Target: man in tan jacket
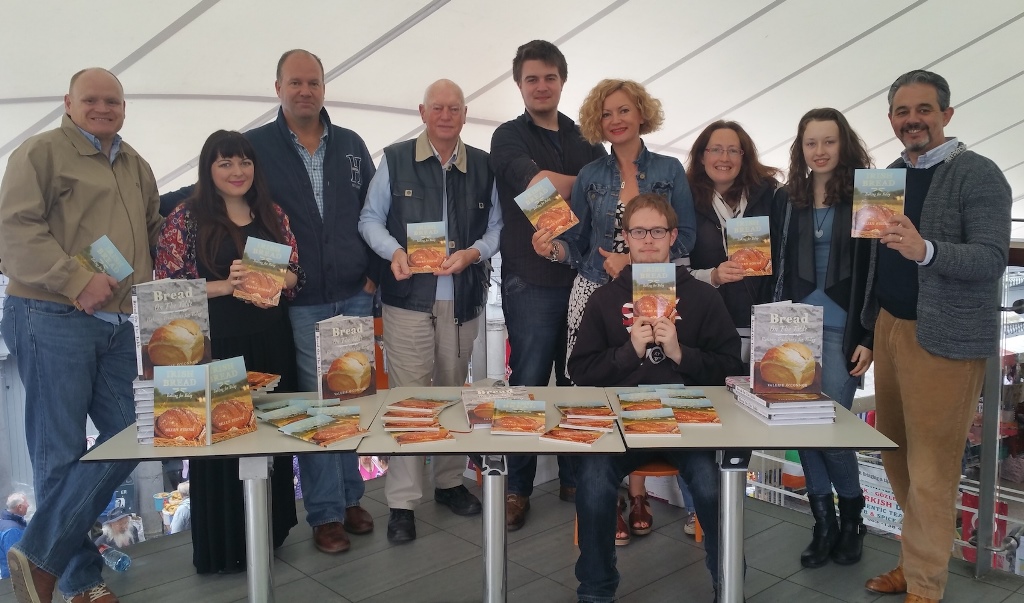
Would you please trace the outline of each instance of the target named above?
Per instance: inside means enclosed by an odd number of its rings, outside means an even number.
[[[102,559],[87,534],[116,489],[134,469],[135,463],[80,463],[86,448],[86,419],[90,417],[100,433],[98,443],[108,439],[135,421],[132,384],[136,374],[134,335],[130,321],[132,284],[152,279],[152,254],[161,226],[157,188],[150,166],[118,134],[125,116],[124,92],[118,79],[105,69],[93,68],[74,74],[65,101],[66,113],[59,128],[31,137],[11,154],[0,188],[0,270],[10,278],[0,331],[17,362],[26,393],[25,423],[38,510],[20,542],[7,553],[15,594],[20,603],[49,603],[56,586],[74,603],[118,601],[101,581]],[[112,276],[87,270],[73,257],[105,234],[134,271],[119,284]]]

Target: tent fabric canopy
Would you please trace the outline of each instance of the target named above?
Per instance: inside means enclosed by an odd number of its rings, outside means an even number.
[[[127,116],[122,134],[151,164],[163,192],[194,182],[196,160],[204,139],[215,129],[249,129],[275,118],[278,104],[273,85],[277,60],[289,48],[305,48],[319,55],[325,65],[327,107],[333,121],[361,134],[376,160],[386,145],[417,135],[423,126],[417,111],[425,87],[438,78],[452,79],[466,91],[469,121],[462,134],[467,143],[488,150],[493,128],[523,112],[522,100],[511,78],[511,61],[518,45],[535,38],[556,42],[567,58],[570,72],[561,100],[561,110],[575,119],[584,95],[600,79],[611,77],[639,80],[663,105],[666,118],[662,129],[644,137],[651,150],[676,156],[685,164],[690,145],[704,127],[719,118],[741,122],[757,143],[764,163],[785,168],[799,117],[811,107],[830,106],[842,110],[866,143],[877,166],[887,166],[902,150],[887,121],[887,87],[903,72],[922,67],[942,74],[950,83],[955,114],[945,132],[998,163],[1014,190],[1014,216],[1024,218],[1024,76],[1024,6],[1013,0],[861,0],[853,4],[807,0],[735,0],[728,2],[661,0],[517,0],[382,0],[376,4],[320,0],[194,0],[175,2],[116,0],[102,4],[40,0],[5,3],[1,44],[5,57],[0,95],[0,170],[6,169],[6,158],[25,138],[59,125],[69,77],[84,66],[101,66],[116,72],[126,90]]]

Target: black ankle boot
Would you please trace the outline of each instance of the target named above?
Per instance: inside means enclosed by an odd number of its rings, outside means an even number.
[[[836,511],[832,494],[820,496],[816,495],[808,495],[811,511],[815,521],[812,533],[812,541],[801,555],[801,566],[809,568],[817,568],[826,564],[839,537],[839,527],[836,517]]]
[[[838,504],[840,519],[840,532],[838,541],[832,551],[831,558],[835,563],[842,565],[854,564],[860,561],[862,554],[863,539],[866,533],[866,529],[863,523],[862,514],[865,504],[863,496],[859,496],[855,498],[839,498]]]

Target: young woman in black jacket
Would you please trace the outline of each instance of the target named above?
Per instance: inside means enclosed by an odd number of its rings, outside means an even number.
[[[839,111],[828,108],[811,110],[801,118],[791,151],[788,184],[790,203],[778,202],[773,211],[773,247],[780,245],[788,207],[789,217],[784,251],[773,251],[776,277],[782,271],[782,299],[824,306],[824,325],[822,390],[847,409],[851,407],[856,386],[872,362],[872,334],[860,323],[871,241],[851,238],[853,179],[854,169],[870,167],[870,159],[860,138]],[[859,483],[857,462],[853,451],[800,450],[811,510],[815,520],[812,541],[800,557],[803,567],[822,567],[830,558],[841,565],[859,562],[865,530],[861,517],[864,501]],[[840,522],[836,517],[832,488],[838,493]]]

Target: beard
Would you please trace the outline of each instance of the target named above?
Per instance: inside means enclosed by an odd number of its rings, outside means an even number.
[[[901,129],[904,133],[909,129],[916,127],[920,128],[924,138],[917,142],[905,143],[905,149],[910,152],[916,152],[925,151],[931,143],[931,135],[929,130],[921,124],[911,124]]]

